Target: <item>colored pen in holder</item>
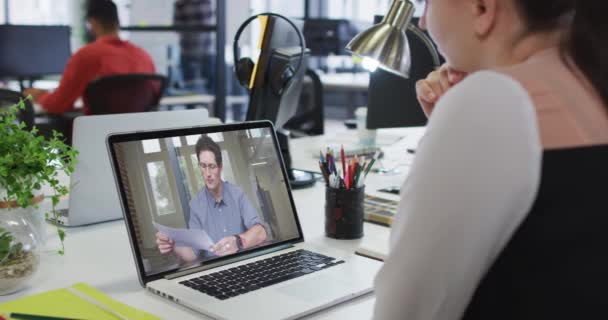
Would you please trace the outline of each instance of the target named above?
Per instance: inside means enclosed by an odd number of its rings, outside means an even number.
[[[328,148],[325,155],[321,151],[319,157],[319,167],[325,181],[326,187],[325,222],[325,231],[327,236],[336,239],[357,239],[363,236],[364,201],[365,189],[365,180],[378,157],[378,151],[368,163],[362,158],[356,157],[347,163],[343,146],[340,153],[341,171],[336,164],[336,157],[332,149]]]
[[[342,188],[338,188],[326,187],[325,218],[325,232],[328,237],[338,239],[357,239],[363,236],[364,200],[365,188],[364,186],[350,189]]]

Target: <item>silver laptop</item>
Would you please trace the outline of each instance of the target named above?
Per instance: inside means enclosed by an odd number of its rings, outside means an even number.
[[[324,247],[316,247],[305,242],[272,125],[265,121],[213,126],[110,135],[107,142],[140,282],[149,292],[214,318],[223,319],[274,319],[297,318],[367,293],[371,292],[373,279],[382,264],[377,261]]]
[[[210,122],[207,109],[134,113],[86,116],[75,118],[73,125],[73,146],[79,153],[74,171],[70,177],[70,193],[68,201],[59,204],[58,209],[62,209],[56,221],[51,218],[51,222],[66,226],[79,226],[113,220],[122,219],[122,212],[113,177],[105,143],[107,136],[112,133],[134,130],[150,130],[154,129],[204,125]],[[69,202],[69,209],[65,208]]]

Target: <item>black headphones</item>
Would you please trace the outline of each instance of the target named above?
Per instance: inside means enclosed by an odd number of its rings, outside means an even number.
[[[261,16],[272,16],[280,18],[289,23],[296,32],[298,36],[300,45],[302,49],[299,56],[298,65],[294,71],[293,67],[288,63],[284,66],[283,70],[270,80],[270,84],[275,94],[280,95],[290,86],[293,78],[300,70],[302,66],[306,49],[304,37],[302,33],[292,21],[284,16],[274,13],[261,13],[248,18],[239,28],[236,33],[233,44],[233,53],[235,65],[235,70],[237,78],[242,86],[249,89],[249,86],[251,78],[255,65],[251,58],[240,58],[238,53],[239,47],[238,43],[242,32],[251,22]]]

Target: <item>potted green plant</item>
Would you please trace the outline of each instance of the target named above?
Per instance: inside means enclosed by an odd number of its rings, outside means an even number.
[[[36,128],[27,129],[24,123],[18,123],[17,116],[19,109],[25,108],[23,100],[19,104],[0,111],[0,294],[7,294],[21,289],[35,273],[40,263],[39,235],[33,227],[31,217],[44,197],[41,193],[42,186],[48,186],[52,193],[49,197],[52,203],[52,209],[44,215],[57,215],[55,208],[59,201],[60,197],[68,193],[68,188],[60,183],[58,173],[63,172],[68,175],[73,172],[77,151],[63,143],[61,134],[53,131],[53,137],[49,139],[39,135]],[[63,254],[65,233],[63,229],[58,227],[57,230],[61,244],[58,253]]]

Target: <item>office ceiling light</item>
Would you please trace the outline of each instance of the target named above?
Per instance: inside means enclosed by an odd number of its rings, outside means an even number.
[[[406,35],[407,27],[411,20],[415,9],[413,4],[407,0],[394,0],[387,14],[381,22],[362,32],[353,38],[346,46],[346,50],[353,54],[361,57],[366,62],[364,67],[368,68],[375,65],[385,70],[403,77],[409,77],[409,72],[411,64],[410,50]]]

